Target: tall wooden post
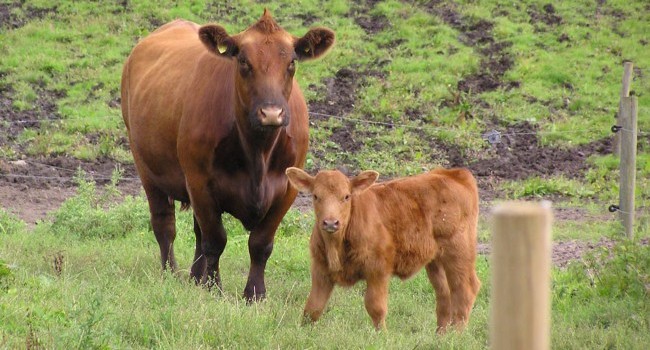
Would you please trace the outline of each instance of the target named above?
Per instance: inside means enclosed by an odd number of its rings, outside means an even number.
[[[633,63],[628,61],[624,62],[624,71],[622,81],[622,85],[620,93],[620,99],[618,111],[616,121],[616,125],[620,125],[620,116],[622,112],[622,99],[630,96],[630,89],[632,77],[633,67]],[[614,148],[613,152],[616,156],[620,155],[621,145],[621,138],[620,133],[614,134],[613,147]]]
[[[622,128],[619,132],[621,136],[620,170],[619,215],[621,221],[624,227],[626,236],[631,239],[634,235],[635,188],[636,172],[637,131],[637,114],[638,102],[635,96],[621,98],[621,113],[619,117]]]
[[[496,350],[550,350],[550,284],[552,212],[550,202],[537,203],[525,202],[507,202],[495,208],[493,216],[492,243],[492,290],[490,332],[490,348]]]

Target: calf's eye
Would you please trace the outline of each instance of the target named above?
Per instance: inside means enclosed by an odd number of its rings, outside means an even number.
[[[345,201],[348,201],[350,199],[350,195],[348,194],[346,195],[345,196],[343,200]]]

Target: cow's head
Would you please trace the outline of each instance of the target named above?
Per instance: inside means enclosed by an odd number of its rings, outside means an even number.
[[[339,171],[321,171],[315,176],[311,176],[304,171],[294,167],[286,169],[286,173],[292,185],[300,191],[311,193],[313,197],[313,203],[316,219],[316,228],[325,236],[341,236],[340,232],[344,230],[347,226],[350,218],[352,201],[355,196],[370,187],[377,179],[378,173],[374,171],[365,171],[352,178],[348,178]]]
[[[313,59],[322,56],[334,44],[334,33],[326,28],[313,28],[300,38],[294,36],[282,29],[274,20],[266,9],[259,21],[243,32],[230,36],[223,27],[216,25],[205,25],[199,29],[199,37],[206,47],[215,54],[234,60],[237,67],[235,82],[236,86],[238,115],[249,117],[252,128],[286,126],[291,118],[288,102],[292,90],[293,78],[296,68],[296,61]]]

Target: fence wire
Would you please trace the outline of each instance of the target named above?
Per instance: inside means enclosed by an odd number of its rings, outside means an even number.
[[[470,132],[454,129],[424,125],[413,125],[391,122],[384,122],[329,114],[317,112],[309,112],[309,114],[314,116],[332,118],[353,123],[361,123],[371,125],[376,125],[389,128],[400,128],[416,130],[426,130],[452,133],[456,133],[464,135],[473,135],[481,138],[493,145],[500,142],[502,137],[516,137],[520,135],[533,135],[574,134],[596,132],[602,130],[601,128],[589,128],[555,131],[517,132],[502,132],[493,129],[484,133],[474,132]],[[25,178],[49,180],[73,180],[75,177],[28,175],[24,174],[0,173],[0,177],[9,178]],[[51,122],[80,121],[89,120],[84,118],[68,118],[66,119],[45,119],[23,120],[3,121],[4,124],[10,123],[19,124]],[[46,167],[74,174],[79,170],[65,168],[43,163],[36,162],[32,160],[25,160],[25,163]],[[110,181],[112,177],[100,176],[94,176],[86,174],[94,181]],[[139,177],[120,177],[119,181],[139,181]],[[650,133],[643,131],[638,131],[637,135],[650,135]],[[625,129],[619,126],[618,131],[631,132],[631,130]],[[106,116],[102,119],[116,118],[112,116]],[[119,166],[124,165],[121,163],[115,163]]]

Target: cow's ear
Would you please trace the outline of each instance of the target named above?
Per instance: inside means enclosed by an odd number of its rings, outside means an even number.
[[[320,27],[318,28],[314,28],[310,30],[302,37],[295,40],[294,47],[297,56],[299,60],[307,60],[317,58],[326,53],[333,45],[335,41],[335,33],[329,29]]]
[[[314,177],[311,176],[303,170],[295,167],[289,167],[285,172],[288,178],[293,187],[302,192],[307,192],[311,193],[313,191]]]
[[[239,50],[236,42],[233,37],[229,36],[224,28],[218,25],[203,25],[199,30],[199,37],[202,42],[210,51],[222,56],[232,57],[238,54]]]
[[[374,184],[377,179],[379,175],[377,171],[367,170],[369,171],[364,171],[355,177],[351,179],[351,188],[353,193],[360,193],[362,192],[373,184]]]

